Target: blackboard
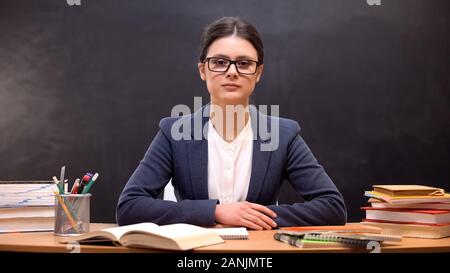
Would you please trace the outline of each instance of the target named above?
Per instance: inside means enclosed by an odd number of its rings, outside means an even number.
[[[120,1],[116,0],[44,1],[11,0],[0,2],[0,180],[48,179],[58,174],[61,166],[66,164],[66,174],[71,181],[89,171],[100,172],[99,183],[93,187],[92,222],[114,222],[117,199],[128,178],[136,167],[157,131],[159,119],[169,115],[173,105],[184,104],[193,108],[194,96],[201,96],[205,104],[208,100],[207,91],[196,70],[201,30],[205,24],[223,16],[241,16],[254,24],[262,35],[265,46],[265,72],[251,100],[256,105],[279,105],[281,116],[298,120],[303,136],[315,155],[343,194],[346,202],[350,221],[360,221],[363,215],[359,208],[367,203],[362,193],[376,183],[425,184],[450,189],[450,34],[450,2],[446,0],[417,0],[377,1],[382,5],[369,5],[366,0],[224,1]],[[289,202],[294,197],[283,190],[282,202]]]

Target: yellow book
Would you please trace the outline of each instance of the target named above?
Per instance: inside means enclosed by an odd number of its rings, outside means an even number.
[[[366,191],[364,195],[371,198],[375,198],[392,204],[397,204],[418,203],[441,202],[450,202],[450,194],[445,193],[441,196],[429,195],[430,196],[422,195],[397,196],[392,196],[387,194],[379,193],[381,192],[370,191]]]
[[[373,191],[383,194],[393,196],[423,196],[421,195],[430,196],[442,196],[446,193],[443,189],[421,185],[373,185]]]

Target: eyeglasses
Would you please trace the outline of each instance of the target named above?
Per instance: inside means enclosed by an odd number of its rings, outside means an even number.
[[[237,60],[233,61],[225,58],[217,57],[209,57],[204,61],[208,63],[208,69],[213,72],[227,72],[231,65],[234,64],[236,69],[239,74],[249,75],[253,75],[257,72],[257,68],[260,64],[259,62],[252,60]]]

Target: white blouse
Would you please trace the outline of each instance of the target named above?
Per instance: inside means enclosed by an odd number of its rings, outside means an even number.
[[[217,199],[223,204],[247,200],[246,199],[250,182],[252,163],[253,141],[253,133],[250,118],[246,125],[234,141],[227,143],[217,132],[212,124],[211,120],[209,121],[208,136],[208,194],[210,199]]]

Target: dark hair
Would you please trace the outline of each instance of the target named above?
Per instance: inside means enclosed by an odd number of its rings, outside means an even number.
[[[259,63],[262,64],[264,56],[263,47],[263,43],[259,33],[253,25],[246,21],[238,17],[224,17],[217,20],[206,26],[203,32],[201,41],[201,45],[200,62],[204,62],[210,45],[217,39],[233,35],[235,35],[248,41],[253,45],[257,52],[258,58]]]

